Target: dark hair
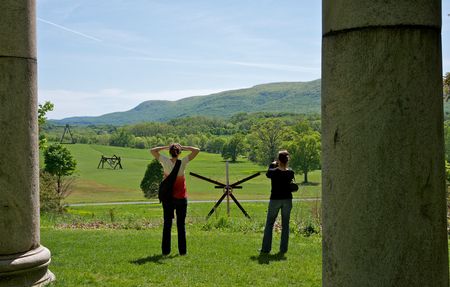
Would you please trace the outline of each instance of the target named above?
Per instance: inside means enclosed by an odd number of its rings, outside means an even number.
[[[283,151],[279,151],[278,155],[278,159],[281,163],[286,164],[288,162],[289,158],[289,154],[287,150],[281,150]]]
[[[169,147],[169,152],[172,157],[177,157],[181,152],[181,145],[178,143],[172,143]]]

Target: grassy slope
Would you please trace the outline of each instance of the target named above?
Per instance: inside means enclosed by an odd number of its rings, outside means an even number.
[[[68,203],[85,202],[101,202],[145,200],[139,186],[148,164],[152,158],[147,149],[143,150],[108,146],[75,144],[77,145],[67,145],[78,162],[77,173],[78,178],[74,185],[74,191],[67,199]],[[212,188],[214,185],[188,175],[191,171],[219,181],[225,181],[225,163],[219,155],[201,152],[196,159],[189,164],[186,172],[188,192],[191,200],[217,199],[222,195],[221,190]],[[256,165],[245,160],[229,165],[230,181],[234,182],[257,172],[262,171],[261,175],[243,184],[243,189],[234,191],[237,199],[268,199],[271,182],[265,176],[265,167]],[[113,170],[109,168],[96,169],[102,154],[109,157],[115,154],[122,158],[123,170]],[[301,187],[300,192],[294,196],[298,197],[315,197],[320,196],[320,185]],[[309,177],[312,182],[320,183],[320,172],[314,172]],[[297,175],[299,181],[303,178]]]

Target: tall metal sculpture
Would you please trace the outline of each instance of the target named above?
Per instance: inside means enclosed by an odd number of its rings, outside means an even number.
[[[70,128],[69,124],[66,124],[65,128],[60,141],[60,144],[75,144],[75,140],[74,139],[71,131]],[[70,142],[64,142],[64,137],[65,139],[66,132],[68,132],[70,136]]]

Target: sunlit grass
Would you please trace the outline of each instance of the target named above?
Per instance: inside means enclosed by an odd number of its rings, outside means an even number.
[[[291,286],[321,286],[321,238],[317,235],[306,237],[296,232],[291,232],[289,251],[285,256],[278,255],[279,229],[274,232],[273,253],[268,256],[259,256],[266,213],[267,203],[246,203],[245,207],[253,219],[246,219],[233,204],[230,217],[226,217],[226,209],[224,205],[207,221],[205,216],[212,206],[210,203],[195,203],[188,206],[187,229],[188,256],[179,256],[177,252],[176,233],[174,228],[172,236],[172,255],[163,258],[160,251],[161,237],[162,209],[159,204],[146,205],[92,206],[71,207],[65,215],[43,214],[42,219],[41,243],[52,251],[51,271],[55,273],[57,280],[53,286]],[[313,203],[295,202],[292,214],[292,227],[295,228],[295,221],[301,218],[311,216],[310,209]],[[73,222],[84,223],[100,222],[100,224],[74,227]],[[151,225],[144,225],[145,221],[156,223]],[[112,227],[109,223],[117,223],[119,227]]]
[[[94,145],[74,144],[76,145],[66,145],[71,151],[78,163],[76,175],[77,179],[73,186],[74,192],[65,200],[69,203],[86,202],[140,201],[146,201],[139,186],[146,169],[147,164],[153,159],[148,150],[133,149],[129,148]],[[196,159],[189,164],[186,171],[188,193],[191,200],[216,200],[222,195],[222,190],[214,188],[214,185],[189,175],[189,172],[194,172],[218,181],[225,182],[225,163],[220,155],[201,152]],[[240,162],[229,164],[229,175],[231,183],[261,171],[261,175],[243,184],[243,189],[234,189],[235,196],[239,199],[268,199],[270,191],[270,182],[265,176],[266,167],[254,164],[242,158]],[[301,187],[295,197],[320,197],[320,171],[310,173],[309,178],[314,184]],[[114,170],[105,165],[104,169],[97,169],[101,154],[109,157],[115,154],[121,157],[124,170]],[[303,176],[297,175],[297,182],[302,182]]]
[[[319,237],[291,237],[290,242],[290,251],[284,256],[271,256],[259,257],[258,249],[261,241],[261,234],[243,234],[217,231],[206,231],[188,230],[187,236],[188,244],[188,256],[179,256],[176,252],[176,244],[172,244],[173,254],[167,257],[161,257],[160,250],[161,230],[58,230],[47,228],[42,231],[42,243],[52,251],[52,263],[50,267],[58,279],[53,286],[286,286],[291,285],[312,287],[321,285],[321,257]]]

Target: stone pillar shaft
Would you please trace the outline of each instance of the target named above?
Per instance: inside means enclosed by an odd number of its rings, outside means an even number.
[[[50,263],[50,252],[45,248],[40,246],[39,217],[39,186],[37,120],[37,96],[36,61],[35,4],[34,0],[5,0],[0,2],[0,60],[0,213],[0,286],[29,286],[47,281],[49,277],[46,266]]]
[[[323,286],[436,286],[447,287],[449,283],[446,220],[446,198],[444,161],[441,34],[441,4],[440,0],[392,1],[348,0],[323,0],[322,93],[323,201]]]

